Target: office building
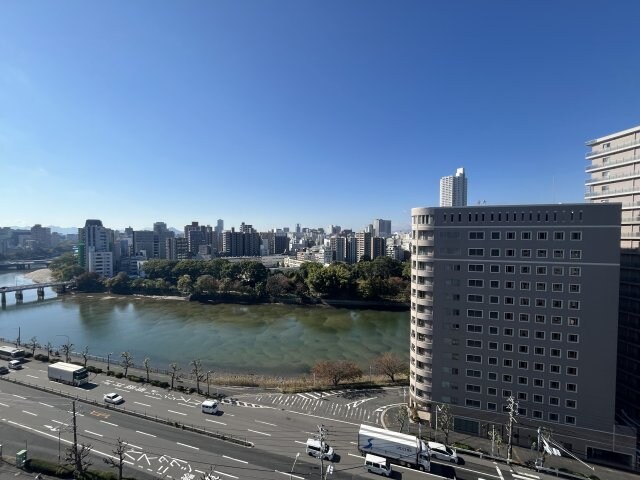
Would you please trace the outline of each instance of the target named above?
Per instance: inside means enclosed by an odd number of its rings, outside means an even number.
[[[372,260],[371,253],[371,233],[365,231],[356,233],[357,249],[357,253],[356,262],[360,262],[363,258],[368,260]]]
[[[386,256],[386,242],[385,238],[379,237],[371,237],[371,260],[381,256]]]
[[[586,181],[585,201],[593,203],[622,203],[622,211],[620,239],[622,248],[640,248],[640,181],[640,125],[633,128],[608,135],[586,142],[587,146],[591,147],[591,151],[586,154],[586,160],[591,163],[586,167],[586,172],[589,177]]]
[[[35,243],[37,247],[44,248],[51,248],[51,229],[48,227],[43,227],[39,224],[35,224],[31,229],[30,234],[31,238]]]
[[[391,236],[391,220],[374,219],[373,228],[373,232],[374,236],[386,238]]]
[[[640,425],[640,249],[623,249],[621,255],[620,296],[618,335],[618,351],[616,401],[617,412],[623,420],[636,425]]]
[[[429,208],[412,208],[412,271],[410,359],[410,403],[430,418],[437,404],[448,404],[455,416],[454,431],[486,436],[487,424],[505,426],[507,398],[514,397],[520,419],[514,445],[529,446],[528,436],[535,438],[537,426],[550,429],[571,451],[588,459],[613,459],[630,467],[635,461],[635,434],[615,423],[615,390],[620,260],[619,240],[620,204],[536,205]]]
[[[114,261],[112,249],[113,241],[113,235],[111,231],[103,226],[101,220],[91,219],[86,220],[84,228],[78,229],[79,242],[78,245],[78,258],[80,266],[84,267],[87,272],[94,272],[103,277],[109,278],[113,276],[113,271]]]
[[[458,168],[455,175],[442,177],[440,180],[440,207],[448,207],[452,206],[459,207],[467,205],[467,179],[465,175],[464,168]]]

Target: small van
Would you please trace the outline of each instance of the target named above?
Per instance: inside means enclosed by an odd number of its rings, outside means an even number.
[[[375,473],[387,477],[391,476],[392,470],[388,460],[386,458],[377,456],[372,454],[366,454],[364,467],[367,472]]]
[[[334,457],[334,452],[333,448],[328,445],[325,441],[324,444],[324,452],[322,449],[322,445],[320,440],[309,438],[306,443],[306,452],[311,456],[318,458],[322,457],[330,461],[332,461]]]
[[[215,414],[214,415],[218,413],[218,401],[216,400],[204,400],[201,405],[201,409],[203,413],[211,414]]]
[[[11,369],[17,370],[22,368],[21,363],[19,360],[12,360],[8,362],[8,367]]]
[[[451,462],[457,464],[459,460],[455,449],[453,449],[441,443],[433,442],[428,442],[429,451],[432,458]]]

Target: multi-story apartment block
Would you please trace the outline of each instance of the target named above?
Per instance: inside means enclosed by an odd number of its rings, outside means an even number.
[[[372,260],[378,257],[386,255],[386,242],[385,238],[379,237],[371,237],[371,258]]]
[[[334,236],[330,238],[330,248],[334,253],[333,257],[335,261],[340,262],[346,262],[347,239],[342,236]]]
[[[467,205],[467,179],[464,172],[464,168],[458,168],[455,175],[442,177],[440,180],[440,207],[454,206],[458,207]]]
[[[630,466],[635,460],[635,436],[624,434],[624,428],[615,428],[615,380],[620,259],[619,240],[620,204],[536,205],[429,208],[412,208],[412,278],[410,360],[410,402],[429,417],[437,404],[449,404],[455,416],[454,429],[468,434],[485,435],[488,424],[506,425],[505,409],[508,396],[518,401],[519,424],[515,444],[526,445],[529,435],[535,438],[537,426],[550,428],[575,453],[591,459],[614,456]]]
[[[143,252],[145,253],[141,256],[145,259],[159,258],[159,246],[157,242],[157,235],[154,231],[142,230],[133,232],[133,256],[139,256]]]
[[[368,232],[364,231],[356,233],[357,251],[356,262],[359,262],[363,257],[367,258],[371,261],[371,239],[372,235]]]
[[[84,228],[78,229],[79,242],[78,247],[78,254],[79,264],[89,272],[95,272],[101,276],[109,278],[113,276],[113,271],[114,261],[112,249],[113,241],[113,232],[103,226],[101,220],[87,219]]]
[[[621,256],[620,299],[618,331],[618,349],[616,401],[616,408],[622,419],[636,425],[640,425],[640,249],[623,249]]]
[[[31,229],[31,239],[34,240],[37,246],[43,248],[51,248],[51,229],[47,227],[43,227],[39,224],[35,224]]]
[[[621,236],[621,247],[626,248],[640,248],[640,126],[632,128],[585,142],[587,146],[591,147],[591,151],[586,154],[586,160],[591,163],[585,168],[587,174],[585,200],[592,203],[622,203]]]

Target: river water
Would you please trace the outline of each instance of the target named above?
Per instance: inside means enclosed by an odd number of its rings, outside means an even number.
[[[194,302],[137,297],[81,294],[56,296],[50,289],[46,289],[45,301],[36,301],[36,290],[25,290],[23,305],[16,305],[14,293],[7,293],[7,307],[0,311],[0,338],[17,339],[19,328],[22,344],[35,336],[40,344],[52,343],[55,347],[64,344],[68,336],[75,352],[89,346],[89,354],[105,356],[112,351],[112,361],[118,362],[122,351],[132,352],[136,365],[141,365],[145,357],[149,357],[151,367],[166,368],[175,361],[185,369],[192,360],[201,358],[204,368],[221,372],[291,375],[308,372],[316,360],[343,359],[355,361],[366,372],[374,358],[384,352],[391,351],[402,357],[408,357],[409,335],[409,312],[338,309],[313,306],[267,305],[204,305]],[[0,273],[0,287],[33,283],[20,273]]]

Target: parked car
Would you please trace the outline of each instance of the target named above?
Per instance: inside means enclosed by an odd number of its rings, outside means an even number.
[[[108,403],[116,405],[121,403],[125,401],[124,400],[123,397],[116,393],[109,393],[104,395],[104,399],[105,403]]]
[[[457,454],[455,450],[443,444],[435,442],[428,442],[428,446],[430,451],[431,458],[447,461],[454,463],[458,463],[458,459]]]
[[[9,373],[9,369],[5,366],[0,366],[0,375],[7,374]]]

